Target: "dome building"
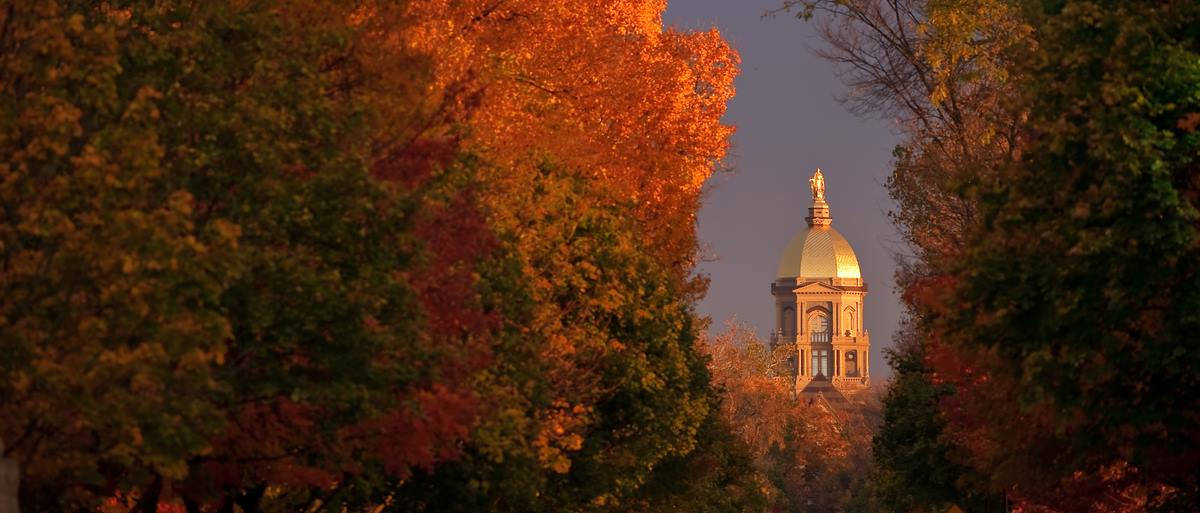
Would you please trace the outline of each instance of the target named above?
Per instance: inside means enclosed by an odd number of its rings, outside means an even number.
[[[789,347],[789,367],[796,380],[796,391],[815,392],[832,389],[847,391],[866,388],[869,384],[869,335],[863,324],[863,305],[867,290],[854,250],[842,235],[834,228],[825,196],[824,178],[818,168],[810,181],[813,198],[806,226],[793,238],[784,251],[771,290],[775,300],[776,326],[770,340],[772,348],[782,345]]]

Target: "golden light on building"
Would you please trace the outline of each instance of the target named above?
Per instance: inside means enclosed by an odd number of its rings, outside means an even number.
[[[810,180],[812,202],[806,222],[807,226],[794,236],[781,257],[776,277],[771,286],[776,308],[776,328],[771,337],[772,348],[784,345],[790,349],[789,366],[798,391],[811,392],[832,389],[846,391],[866,388],[869,384],[869,334],[863,324],[863,305],[867,290],[854,249],[833,226],[825,193],[824,177],[818,168]]]

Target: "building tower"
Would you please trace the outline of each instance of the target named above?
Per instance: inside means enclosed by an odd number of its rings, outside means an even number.
[[[770,339],[772,348],[785,343],[790,349],[789,364],[798,392],[847,391],[866,388],[869,384],[869,335],[863,324],[863,304],[867,291],[854,250],[841,234],[833,228],[828,205],[825,199],[825,186],[822,172],[818,168],[810,180],[813,201],[806,219],[808,225],[793,238],[784,251],[771,289],[776,309],[776,327]]]

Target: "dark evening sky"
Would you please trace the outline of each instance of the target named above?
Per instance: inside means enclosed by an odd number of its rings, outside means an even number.
[[[785,14],[763,19],[764,11],[778,6],[781,0],[670,0],[664,23],[682,29],[706,29],[715,25],[741,54],[742,70],[736,83],[737,93],[729,106],[727,121],[737,126],[730,159],[734,172],[712,177],[700,219],[700,235],[710,261],[700,267],[713,279],[707,297],[698,305],[701,313],[712,317],[715,329],[733,317],[754,327],[763,338],[774,328],[773,301],[769,291],[783,248],[804,224],[811,195],[807,179],[818,166],[824,174],[833,224],[853,246],[870,289],[865,306],[865,320],[872,339],[871,372],[878,378],[890,375],[880,349],[890,345],[901,311],[894,289],[892,253],[902,246],[885,213],[892,206],[883,186],[896,140],[889,121],[857,118],[835,99],[846,90],[828,63],[813,55],[809,48],[821,46],[812,25]]]

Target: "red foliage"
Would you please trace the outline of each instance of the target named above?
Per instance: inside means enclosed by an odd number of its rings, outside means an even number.
[[[242,488],[249,483],[298,488],[333,488],[342,475],[363,472],[363,461],[379,461],[390,474],[404,480],[414,468],[430,468],[438,462],[454,458],[478,417],[479,400],[471,386],[470,375],[492,363],[488,337],[500,326],[499,316],[484,309],[478,299],[476,269],[498,246],[470,188],[452,192],[448,200],[437,201],[434,194],[424,194],[411,231],[423,248],[416,266],[395,271],[412,285],[420,306],[421,336],[413,342],[421,360],[409,362],[421,371],[422,379],[395,391],[395,408],[354,425],[344,425],[333,439],[318,429],[316,421],[328,414],[319,407],[282,397],[252,402],[234,414],[227,432],[212,441],[214,452],[206,457],[181,492],[198,503],[213,504],[222,500],[222,490]],[[395,181],[403,187],[418,188],[430,183],[434,173],[448,163],[454,149],[452,142],[421,144],[376,163],[375,176]],[[384,329],[374,317],[363,319],[369,330]]]
[[[1065,479],[1058,479],[1054,469],[1070,465],[1076,455],[1063,440],[1079,424],[1078,412],[1071,414],[1051,408],[1043,402],[1021,402],[1022,385],[1000,366],[1000,360],[994,351],[953,346],[941,342],[935,332],[927,343],[927,361],[933,370],[935,383],[953,385],[955,392],[943,398],[939,408],[947,421],[945,436],[960,452],[951,456],[959,463],[973,467],[990,477],[991,483],[974,483],[975,487],[1003,490],[1014,506],[1014,511],[1057,513],[1129,512],[1144,511],[1152,496],[1162,488],[1126,462],[1118,459],[1103,465],[1096,472],[1077,472]]]
[[[459,141],[457,137],[446,136],[438,138],[421,137],[416,139],[401,147],[393,149],[384,156],[374,161],[371,168],[372,176],[382,180],[400,183],[410,190],[420,187],[431,177],[434,171],[450,164],[459,151]]]
[[[335,477],[332,469],[310,466],[297,457],[302,453],[327,448],[327,444],[314,431],[314,420],[318,413],[315,408],[295,402],[285,397],[279,397],[269,402],[257,402],[244,406],[232,420],[225,434],[213,440],[214,453],[204,458],[198,473],[193,473],[186,489],[189,496],[199,498],[226,488],[235,488],[246,482],[268,482],[285,485],[328,487],[333,484]]]
[[[447,205],[426,207],[415,229],[417,236],[425,242],[431,255],[429,265],[412,275],[412,281],[421,298],[430,328],[437,337],[446,337],[488,333],[498,326],[499,318],[481,310],[476,303],[474,263],[492,253],[498,245],[477,205],[472,190],[459,192]]]
[[[475,422],[478,399],[470,390],[451,388],[439,383],[417,393],[415,404],[410,408],[400,408],[361,428],[359,432],[371,433],[375,444],[376,455],[382,460],[388,472],[402,479],[406,478],[414,467],[429,469],[437,462],[455,458],[458,454],[458,441],[466,438],[470,426]]]

